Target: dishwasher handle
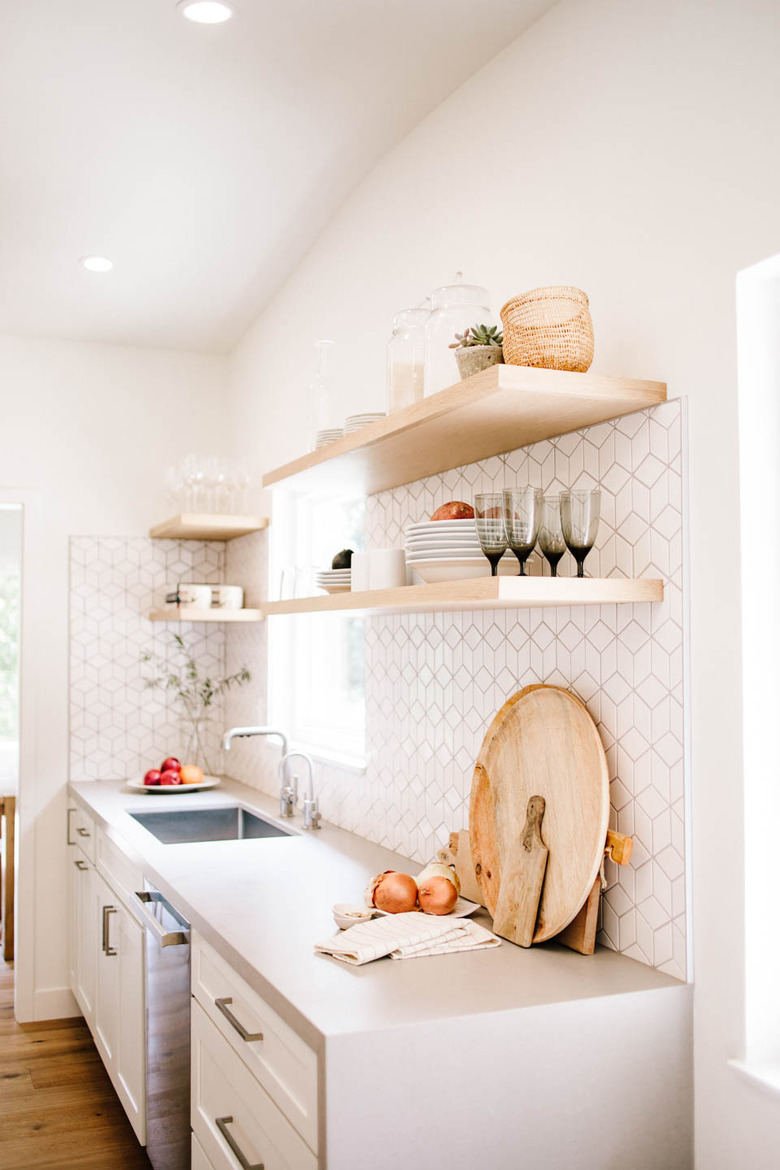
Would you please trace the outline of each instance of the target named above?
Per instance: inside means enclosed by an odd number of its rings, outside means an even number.
[[[171,946],[188,945],[190,941],[189,929],[182,931],[167,931],[161,923],[148,908],[156,904],[162,904],[173,917],[183,925],[187,925],[180,917],[163,896],[158,891],[135,891],[135,895],[142,905],[141,910],[145,925],[155,934],[161,947]]]

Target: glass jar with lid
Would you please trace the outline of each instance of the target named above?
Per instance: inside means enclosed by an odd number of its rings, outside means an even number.
[[[390,413],[400,410],[423,398],[424,394],[425,328],[430,312],[424,307],[401,310],[393,319],[393,333],[387,349],[387,379],[388,409]]]
[[[456,273],[455,283],[435,289],[431,294],[432,309],[425,327],[425,396],[435,393],[460,381],[460,375],[453,349],[449,348],[455,340],[455,334],[462,334],[466,328],[484,324],[489,326],[495,323],[489,304],[489,293],[484,287],[461,283],[462,273]]]

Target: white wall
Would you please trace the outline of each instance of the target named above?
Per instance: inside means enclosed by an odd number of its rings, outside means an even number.
[[[690,526],[692,605],[692,698],[697,1164],[705,1170],[775,1166],[780,1129],[780,1102],[738,1082],[726,1060],[741,1055],[744,1044],[742,766],[739,725],[740,663],[735,281],[737,270],[780,250],[777,58],[780,9],[773,0],[565,0],[447,101],[385,158],[344,207],[234,354],[235,442],[267,468],[301,452],[308,435],[302,392],[312,373],[311,344],[323,335],[340,341],[343,413],[369,408],[380,400],[391,315],[462,269],[467,279],[488,285],[496,311],[509,295],[545,283],[574,283],[590,293],[596,333],[596,371],[668,380],[670,395],[690,395]]]
[[[163,513],[162,479],[165,466],[189,449],[220,452],[227,442],[225,418],[226,367],[224,358],[162,351],[31,340],[0,336],[0,499],[24,499],[26,505],[26,644],[28,669],[23,680],[23,714],[30,742],[22,757],[20,909],[17,950],[18,1002],[20,1018],[51,1018],[72,1008],[68,985],[65,886],[65,791],[68,750],[67,736],[68,538],[71,534],[143,534]],[[34,918],[28,909],[34,899]]]

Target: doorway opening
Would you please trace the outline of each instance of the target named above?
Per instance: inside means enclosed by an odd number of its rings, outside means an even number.
[[[21,504],[0,504],[0,956],[6,963],[14,960],[15,942],[16,802],[19,779],[21,622],[23,511]]]

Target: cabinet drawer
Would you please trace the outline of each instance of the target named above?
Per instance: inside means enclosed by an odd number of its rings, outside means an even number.
[[[213,1166],[194,1133],[191,1134],[191,1170],[214,1170]]]
[[[95,824],[92,818],[78,805],[72,805],[68,812],[68,824],[69,842],[78,845],[91,862],[95,862]]]
[[[240,1170],[243,1158],[251,1167],[263,1165],[264,1170],[317,1170],[317,1159],[195,1000],[192,1006],[192,1128],[214,1170]]]
[[[116,892],[132,903],[135,891],[144,889],[142,871],[136,867],[99,826],[96,831],[95,843],[96,853],[96,865],[98,870]]]
[[[317,1148],[317,1055],[214,950],[197,935],[193,935],[192,952],[193,994],[228,1043],[315,1152]],[[250,1035],[262,1034],[262,1040],[243,1039],[241,1029]]]

